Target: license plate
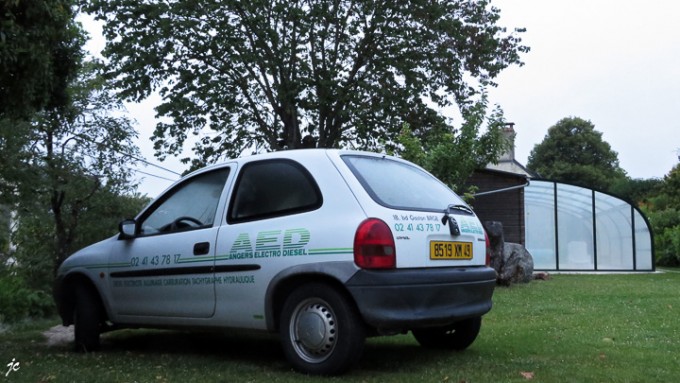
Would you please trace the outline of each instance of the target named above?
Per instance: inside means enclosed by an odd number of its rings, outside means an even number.
[[[472,259],[472,243],[468,242],[460,242],[438,241],[430,241],[430,260],[468,260]]]

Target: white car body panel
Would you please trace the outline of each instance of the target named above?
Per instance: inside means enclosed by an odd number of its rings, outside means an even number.
[[[486,266],[486,245],[484,231],[478,218],[471,212],[447,209],[449,205],[464,205],[463,201],[451,191],[450,198],[426,209],[390,207],[376,200],[348,165],[343,156],[382,159],[412,166],[406,161],[378,154],[333,150],[300,150],[279,152],[233,160],[192,173],[170,187],[139,214],[135,222],[142,222],[151,215],[165,213],[160,207],[181,187],[226,168],[229,172],[216,198],[215,213],[210,225],[166,231],[156,228],[158,233],[147,234],[141,223],[137,227],[139,235],[127,236],[123,233],[83,249],[67,259],[59,269],[55,297],[65,324],[72,323],[72,283],[88,280],[97,291],[109,322],[121,327],[182,327],[237,328],[277,331],[276,314],[282,303],[274,301],[288,294],[277,285],[298,278],[296,286],[307,280],[322,280],[345,291],[354,300],[368,326],[395,332],[421,326],[441,325],[472,316],[481,316],[490,309],[495,273]],[[269,217],[242,220],[229,214],[234,205],[241,175],[249,166],[273,160],[287,160],[301,166],[313,179],[322,200],[319,206]],[[378,218],[386,223],[395,239],[396,268],[384,272],[360,269],[354,262],[354,242],[357,229],[368,218]],[[432,241],[471,243],[472,253],[470,259],[432,259],[430,245]],[[425,185],[408,185],[394,193],[416,193],[434,186],[428,178]],[[457,223],[461,234],[451,235],[449,216]],[[430,314],[427,306],[432,299],[437,303]],[[204,202],[198,198],[187,203],[199,206]],[[428,273],[433,273],[435,283],[430,286]],[[270,187],[275,191],[284,186],[272,183]],[[411,300],[402,302],[401,291]],[[385,280],[386,286],[372,284]]]

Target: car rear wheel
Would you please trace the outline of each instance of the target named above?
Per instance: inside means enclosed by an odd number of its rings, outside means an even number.
[[[89,352],[98,350],[100,345],[100,339],[101,325],[103,321],[102,311],[98,297],[93,289],[82,286],[78,286],[75,291],[75,300],[76,298],[74,313],[75,339],[75,350],[78,352]]]
[[[421,346],[430,348],[456,350],[463,350],[470,346],[474,341],[479,333],[481,326],[481,317],[475,317],[458,322],[448,326],[435,328],[419,329],[414,329],[412,332],[415,338]]]
[[[282,310],[280,330],[283,349],[287,358],[296,370],[305,373],[323,375],[336,375],[346,371],[359,360],[364,346],[365,338],[365,331],[355,308],[345,296],[329,286],[322,284],[308,284],[297,288],[286,300]]]

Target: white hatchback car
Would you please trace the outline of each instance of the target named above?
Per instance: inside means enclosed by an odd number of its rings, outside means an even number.
[[[489,311],[497,274],[488,265],[487,241],[482,225],[471,209],[455,193],[423,169],[398,158],[370,153],[334,150],[310,149],[271,153],[242,158],[201,169],[181,179],[151,203],[135,219],[121,222],[120,234],[74,253],[59,267],[54,296],[64,325],[75,324],[76,349],[87,351],[99,348],[101,332],[124,327],[201,328],[239,328],[279,332],[286,357],[298,371],[316,374],[336,374],[344,372],[360,358],[366,336],[395,334],[411,331],[422,346],[462,350],[470,345],[480,332],[481,316]]]

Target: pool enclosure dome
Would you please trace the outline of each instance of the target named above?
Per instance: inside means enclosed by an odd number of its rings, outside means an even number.
[[[524,203],[526,247],[534,258],[535,270],[589,271],[654,271],[654,256],[652,234],[649,223],[641,211],[631,203],[606,193],[578,186],[546,180],[532,179],[524,192]]]

